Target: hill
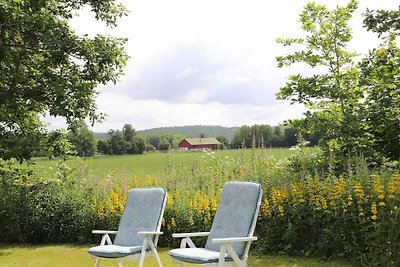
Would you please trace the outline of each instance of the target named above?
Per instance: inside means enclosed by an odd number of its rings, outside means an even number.
[[[107,140],[109,136],[108,137],[108,133],[104,132],[94,132],[95,138],[97,141],[101,141],[99,140],[103,141]]]
[[[138,135],[143,135],[141,136],[153,134],[159,135],[168,134],[182,135],[184,137],[200,137],[201,133],[206,137],[213,137],[222,136],[226,137],[229,141],[232,140],[235,131],[239,129],[239,127],[231,127],[213,126],[196,125],[192,126],[183,126],[163,127],[141,130],[137,131]],[[109,134],[102,132],[94,132],[96,140],[107,140]]]
[[[231,127],[213,126],[196,125],[192,126],[184,126],[164,127],[149,129],[137,131],[138,135],[161,134],[174,134],[181,135],[185,137],[199,137],[202,133],[206,137],[210,137],[225,136],[229,140],[231,140],[235,131],[239,128],[237,127]]]

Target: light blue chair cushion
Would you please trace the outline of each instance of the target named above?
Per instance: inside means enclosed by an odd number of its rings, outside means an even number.
[[[227,182],[223,187],[221,197],[207,241],[205,248],[214,251],[220,251],[220,244],[215,244],[211,242],[213,238],[245,237],[249,236],[255,213],[256,212],[261,192],[261,188],[260,184],[251,182]],[[235,251],[240,258],[243,255],[246,243],[244,242],[236,242],[232,244]]]
[[[117,234],[115,238],[114,245],[133,247],[131,246],[140,246],[143,244],[144,236],[138,235],[138,231],[156,231],[159,224],[162,219],[162,215],[163,203],[166,196],[166,190],[163,188],[150,188],[146,189],[133,189],[129,192],[125,206],[124,212],[121,218]]]
[[[88,253],[94,256],[105,258],[119,258],[127,256],[136,254],[141,252],[141,246],[126,247],[122,246],[114,245],[105,245],[103,246],[99,246],[93,247],[88,250]]]
[[[180,261],[197,264],[201,264],[218,262],[219,260],[219,252],[214,251],[203,248],[181,248],[179,249],[174,249],[169,252],[169,255],[173,258]],[[230,261],[233,259],[226,257],[226,261]]]

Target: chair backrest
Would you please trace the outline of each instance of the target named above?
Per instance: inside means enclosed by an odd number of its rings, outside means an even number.
[[[207,242],[205,247],[210,250],[219,251],[220,249],[220,244],[215,244],[211,243],[212,238],[244,237],[253,236],[257,219],[259,207],[261,202],[262,190],[260,184],[251,182],[227,182],[223,187],[220,201],[218,206]],[[237,243],[233,243],[233,247],[236,253],[241,257],[248,252],[249,247],[247,247],[245,242],[239,242]]]
[[[114,244],[122,246],[141,246],[143,243],[144,237],[137,234],[138,231],[160,231],[162,219],[165,207],[167,191],[163,188],[146,188],[144,189],[133,189],[129,191],[123,214],[120,221],[118,231],[115,238]]]

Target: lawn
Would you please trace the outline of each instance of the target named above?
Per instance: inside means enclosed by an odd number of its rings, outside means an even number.
[[[94,265],[94,259],[90,259],[86,251],[89,245],[38,245],[17,245],[13,246],[7,245],[0,245],[0,266],[5,267],[18,267],[22,266],[27,267],[51,267],[55,266],[60,267],[69,267],[74,266],[88,267]],[[267,267],[271,266],[280,267],[351,267],[352,265],[337,261],[332,261],[324,262],[314,259],[300,258],[281,256],[267,256],[259,257],[254,255],[250,255],[248,265],[250,267]],[[160,249],[160,255],[163,266],[168,267],[176,266],[170,262],[167,249]],[[157,267],[154,257],[145,258],[145,267]],[[103,260],[100,265],[101,267],[117,266],[115,261]],[[123,266],[136,266],[138,261],[132,261],[122,260]],[[187,267],[196,265],[184,265]]]

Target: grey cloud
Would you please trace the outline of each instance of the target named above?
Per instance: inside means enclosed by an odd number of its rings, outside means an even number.
[[[229,55],[215,53],[207,46],[200,44],[181,44],[176,46],[167,53],[154,58],[143,65],[135,67],[140,79],[137,80],[129,78],[129,72],[124,83],[117,85],[117,90],[131,98],[136,100],[151,99],[157,99],[168,102],[181,102],[186,101],[189,95],[193,96],[199,89],[204,94],[196,103],[218,102],[225,104],[251,104],[260,105],[268,103],[275,100],[275,93],[278,88],[276,83],[267,81],[266,77],[262,77],[251,70],[245,70],[240,59],[235,61],[229,58]],[[243,57],[243,61],[247,60]]]
[[[135,99],[160,99],[164,101],[180,101],[187,92],[191,90],[207,83],[206,79],[209,74],[222,67],[221,64],[215,62],[209,59],[204,48],[198,45],[180,45],[173,48],[170,52],[154,58],[147,62],[141,66],[134,66],[138,74],[140,79],[131,81],[128,72],[126,81],[118,86],[118,90]]]

